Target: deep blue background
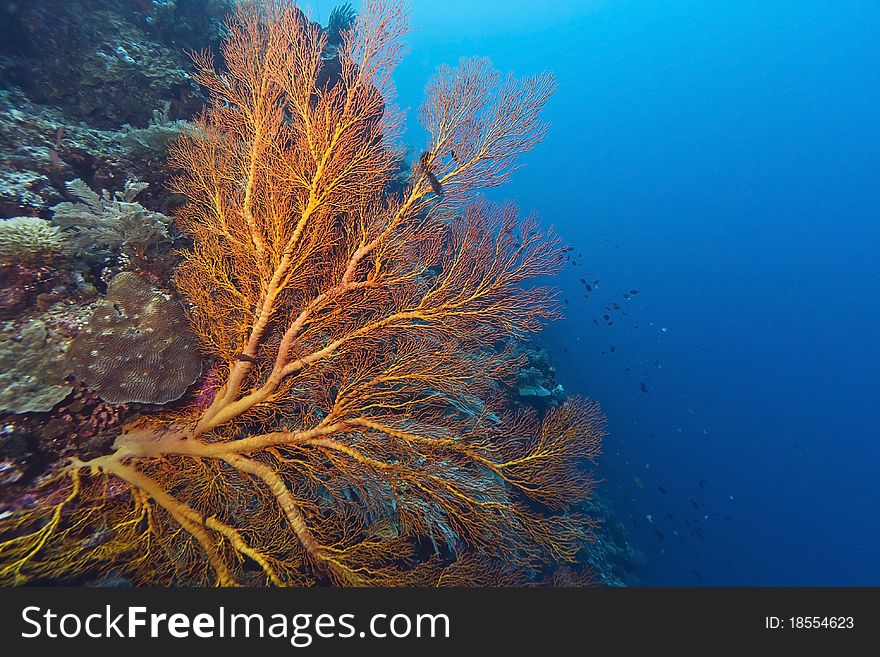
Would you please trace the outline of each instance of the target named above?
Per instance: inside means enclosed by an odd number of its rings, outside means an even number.
[[[545,115],[554,124],[546,141],[526,159],[527,164],[500,193],[541,214],[583,256],[558,279],[570,301],[568,319],[549,328],[545,337],[565,388],[599,399],[610,419],[602,489],[614,498],[648,561],[642,575],[645,584],[880,584],[880,401],[880,304],[877,299],[880,271],[880,2],[827,0],[713,2],[705,0],[628,1],[415,0],[410,54],[396,74],[402,106],[410,107],[411,141],[420,140],[414,113],[426,81],[439,63],[455,64],[460,56],[489,55],[500,70],[526,74],[550,68],[561,85]],[[600,319],[609,300],[625,306],[610,327]],[[588,301],[578,281],[587,272],[601,283]],[[641,293],[626,305],[620,295],[632,287]],[[325,21],[331,3],[321,0],[318,9]]]

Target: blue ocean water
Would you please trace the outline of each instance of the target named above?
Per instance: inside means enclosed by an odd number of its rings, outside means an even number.
[[[410,108],[410,140],[419,141],[415,114],[425,82],[439,63],[455,64],[460,56],[489,55],[500,70],[528,74],[549,68],[558,76],[559,90],[545,113],[553,125],[548,136],[509,184],[492,196],[514,198],[525,211],[537,210],[574,248],[575,262],[557,280],[569,302],[566,320],[549,327],[544,337],[566,390],[600,400],[610,420],[601,490],[612,498],[647,560],[640,577],[646,585],[880,585],[880,429],[880,306],[876,298],[880,275],[880,40],[880,4],[866,0],[803,0],[796,2],[673,0],[568,0],[549,2],[522,0],[414,0],[410,53],[395,75],[402,105]],[[586,298],[581,279],[600,282]],[[331,4],[312,1],[324,20]],[[627,301],[621,295],[634,287],[639,293]]]

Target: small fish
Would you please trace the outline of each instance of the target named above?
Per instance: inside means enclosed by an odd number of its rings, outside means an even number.
[[[691,506],[696,510],[700,508],[698,503],[692,498],[689,499]]]
[[[420,156],[419,161],[420,166],[428,180],[435,195],[439,197],[443,197],[443,190],[439,180],[431,169],[433,156],[430,151],[426,151]]]
[[[610,345],[609,348],[610,352],[614,353],[616,350],[616,349],[615,345]]]
[[[593,324],[596,326],[598,326],[599,323],[597,319],[595,318],[593,318]]]
[[[670,521],[674,521],[674,517],[672,513],[667,513],[667,517],[668,517]]]
[[[640,488],[644,488],[644,483],[639,477],[635,476],[633,478],[635,485],[636,485]]]
[[[619,310],[621,307],[616,303],[612,303],[612,306],[614,310]]]
[[[638,294],[639,292],[639,290],[635,289],[631,289],[629,293],[634,296]]]
[[[598,279],[594,279],[592,283],[594,286],[599,284],[600,282],[600,280]]]
[[[704,491],[707,483],[707,480],[703,479],[704,480],[699,480],[698,484],[700,489]]]
[[[580,281],[583,285],[587,285],[587,281],[583,278],[581,278]]]
[[[570,252],[574,250],[574,247],[570,246],[566,246],[562,248],[562,252]]]
[[[603,315],[603,319],[607,320],[606,321],[610,319],[610,315],[606,313],[606,314]]]
[[[654,520],[652,515],[647,513],[646,518],[649,522],[653,524]]]
[[[663,540],[664,538],[664,537],[663,533],[658,530],[655,530],[655,533],[660,540]]]
[[[649,391],[647,385],[643,382],[641,382],[640,387],[641,391],[646,394],[650,392]]]
[[[567,299],[564,299],[564,301],[565,305],[569,305],[570,303],[571,302]]]
[[[591,284],[585,283],[585,288],[588,292],[592,292],[593,290],[593,288]]]
[[[621,296],[623,296],[623,298],[627,300],[631,298],[631,296],[629,293],[625,293]]]
[[[658,491],[663,494],[667,494],[667,489],[666,489],[662,486],[657,486]]]
[[[701,580],[703,579],[703,577],[697,570],[693,569],[692,568],[692,573],[696,579]]]

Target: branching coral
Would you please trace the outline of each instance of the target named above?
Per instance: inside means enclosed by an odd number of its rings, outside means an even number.
[[[59,228],[40,218],[32,217],[15,217],[6,219],[0,219],[0,265],[37,264],[44,264],[53,260],[63,253],[65,249],[65,240]]]
[[[559,239],[542,232],[535,217],[520,220],[513,205],[493,205],[477,197],[476,190],[505,182],[521,154],[535,146],[546,130],[538,115],[555,88],[551,75],[501,79],[482,58],[439,69],[419,115],[431,139],[403,194],[389,196],[386,185],[397,168],[391,143],[401,132],[401,116],[391,108],[391,73],[402,54],[407,14],[399,4],[370,0],[338,49],[340,75],[332,84],[318,85],[326,36],[286,0],[270,0],[261,8],[246,2],[235,15],[224,51],[227,72],[215,72],[209,55],[197,56],[198,79],[212,93],[212,104],[173,149],[174,189],[189,200],[180,218],[195,243],[177,272],[176,284],[190,303],[192,323],[205,351],[216,357],[216,390],[209,404],[129,423],[107,454],[57,470],[27,507],[0,520],[7,539],[0,544],[0,581],[21,582],[93,569],[125,574],[140,583],[317,584],[498,583],[532,577],[548,564],[573,561],[592,524],[568,509],[592,490],[584,464],[597,458],[604,425],[596,404],[573,398],[540,420],[535,412],[509,412],[497,380],[512,380],[521,364],[503,345],[507,336],[526,335],[557,315],[555,294],[528,281],[562,267]]]

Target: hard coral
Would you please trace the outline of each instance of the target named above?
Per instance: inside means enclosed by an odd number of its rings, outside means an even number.
[[[5,219],[0,219],[0,265],[31,264],[47,264],[62,254],[65,246],[65,239],[58,227],[43,219],[35,217],[22,216]]]
[[[551,366],[547,352],[542,349],[528,349],[523,353],[525,360],[522,368],[516,373],[516,384],[514,388],[515,395],[513,400],[515,404],[532,406],[542,412],[561,405],[565,402],[566,395],[563,386],[557,383],[555,369]]]
[[[41,321],[35,320],[26,323],[19,328],[8,328],[0,332],[0,405],[0,412],[23,413],[48,411],[70,394],[71,389],[65,382],[65,373],[59,363],[63,361],[66,343],[48,330]]]
[[[12,319],[19,315],[27,308],[35,304],[40,305],[40,300],[49,298],[57,300],[57,286],[53,285],[59,278],[63,278],[63,272],[59,272],[53,268],[34,264],[30,266],[24,265],[0,265],[0,319]]]
[[[185,69],[184,47],[204,47],[200,44],[180,42],[166,45],[152,38],[146,25],[118,2],[83,0],[41,0],[37,2],[3,3],[0,8],[0,54],[7,57],[3,67],[3,79],[19,86],[37,103],[62,107],[71,120],[85,121],[104,129],[116,128],[125,123],[134,125],[147,123],[152,108],[159,107],[164,99],[174,98],[176,107],[186,114],[194,112],[200,103],[198,91]]]
[[[187,319],[181,304],[134,273],[123,272],[112,279],[105,298],[99,302],[89,323],[72,342],[67,357],[70,373],[94,390],[106,401],[113,404],[134,402],[163,404],[180,398],[201,373],[201,364],[196,347],[197,342],[190,332]]]

